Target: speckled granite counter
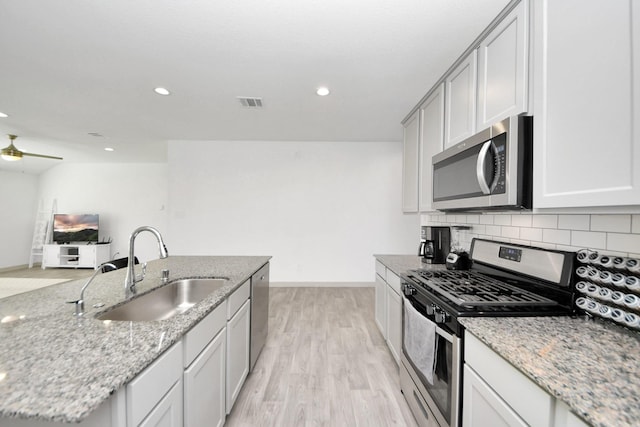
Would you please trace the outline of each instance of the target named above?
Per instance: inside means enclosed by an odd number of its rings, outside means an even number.
[[[581,318],[553,317],[524,318],[465,318],[460,320],[469,332],[477,337],[548,392],[567,404],[574,413],[591,425],[601,427],[628,427],[640,425],[640,334],[626,330],[615,325],[600,321],[588,321]]]
[[[171,257],[166,259],[153,261],[148,264],[146,278],[137,285],[139,295],[161,285],[161,269],[170,269],[170,280],[188,277],[223,277],[229,279],[227,284],[186,312],[163,321],[103,322],[95,319],[93,315],[124,301],[124,281],[126,269],[98,275],[85,292],[86,314],[80,318],[73,316],[74,306],[65,302],[77,299],[86,279],[64,283],[17,295],[0,300],[0,417],[8,417],[68,422],[78,422],[85,418],[118,389],[130,381],[202,319],[256,271],[269,261],[270,257]],[[91,308],[98,302],[106,304],[102,309]]]
[[[445,268],[444,264],[429,264],[422,262],[422,257],[413,255],[374,255],[375,258],[388,268],[398,275],[402,274],[409,270],[416,269],[432,269],[436,270]]]

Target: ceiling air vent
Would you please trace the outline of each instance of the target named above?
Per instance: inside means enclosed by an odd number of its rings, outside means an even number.
[[[237,98],[243,107],[248,108],[256,109],[261,108],[263,107],[262,98],[252,97],[237,97]]]

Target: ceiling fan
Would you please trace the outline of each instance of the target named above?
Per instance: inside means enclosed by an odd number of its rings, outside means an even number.
[[[16,148],[13,143],[13,142],[18,136],[9,134],[10,144],[9,146],[0,150],[0,156],[3,160],[10,161],[16,161],[21,160],[23,156],[28,156],[44,158],[61,160],[64,158],[60,157],[46,155],[24,152]]]

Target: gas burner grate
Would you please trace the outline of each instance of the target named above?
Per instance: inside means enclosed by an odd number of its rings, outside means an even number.
[[[557,302],[536,294],[516,287],[476,272],[468,271],[442,271],[414,270],[409,272],[412,277],[427,287],[459,306],[471,307],[508,306],[523,306],[556,305]]]

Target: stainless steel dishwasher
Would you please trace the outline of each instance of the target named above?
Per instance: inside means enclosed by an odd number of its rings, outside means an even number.
[[[265,344],[268,333],[269,303],[269,264],[267,263],[251,277],[251,293],[250,297],[251,305],[251,322],[250,367],[250,372],[252,372],[259,355]]]

